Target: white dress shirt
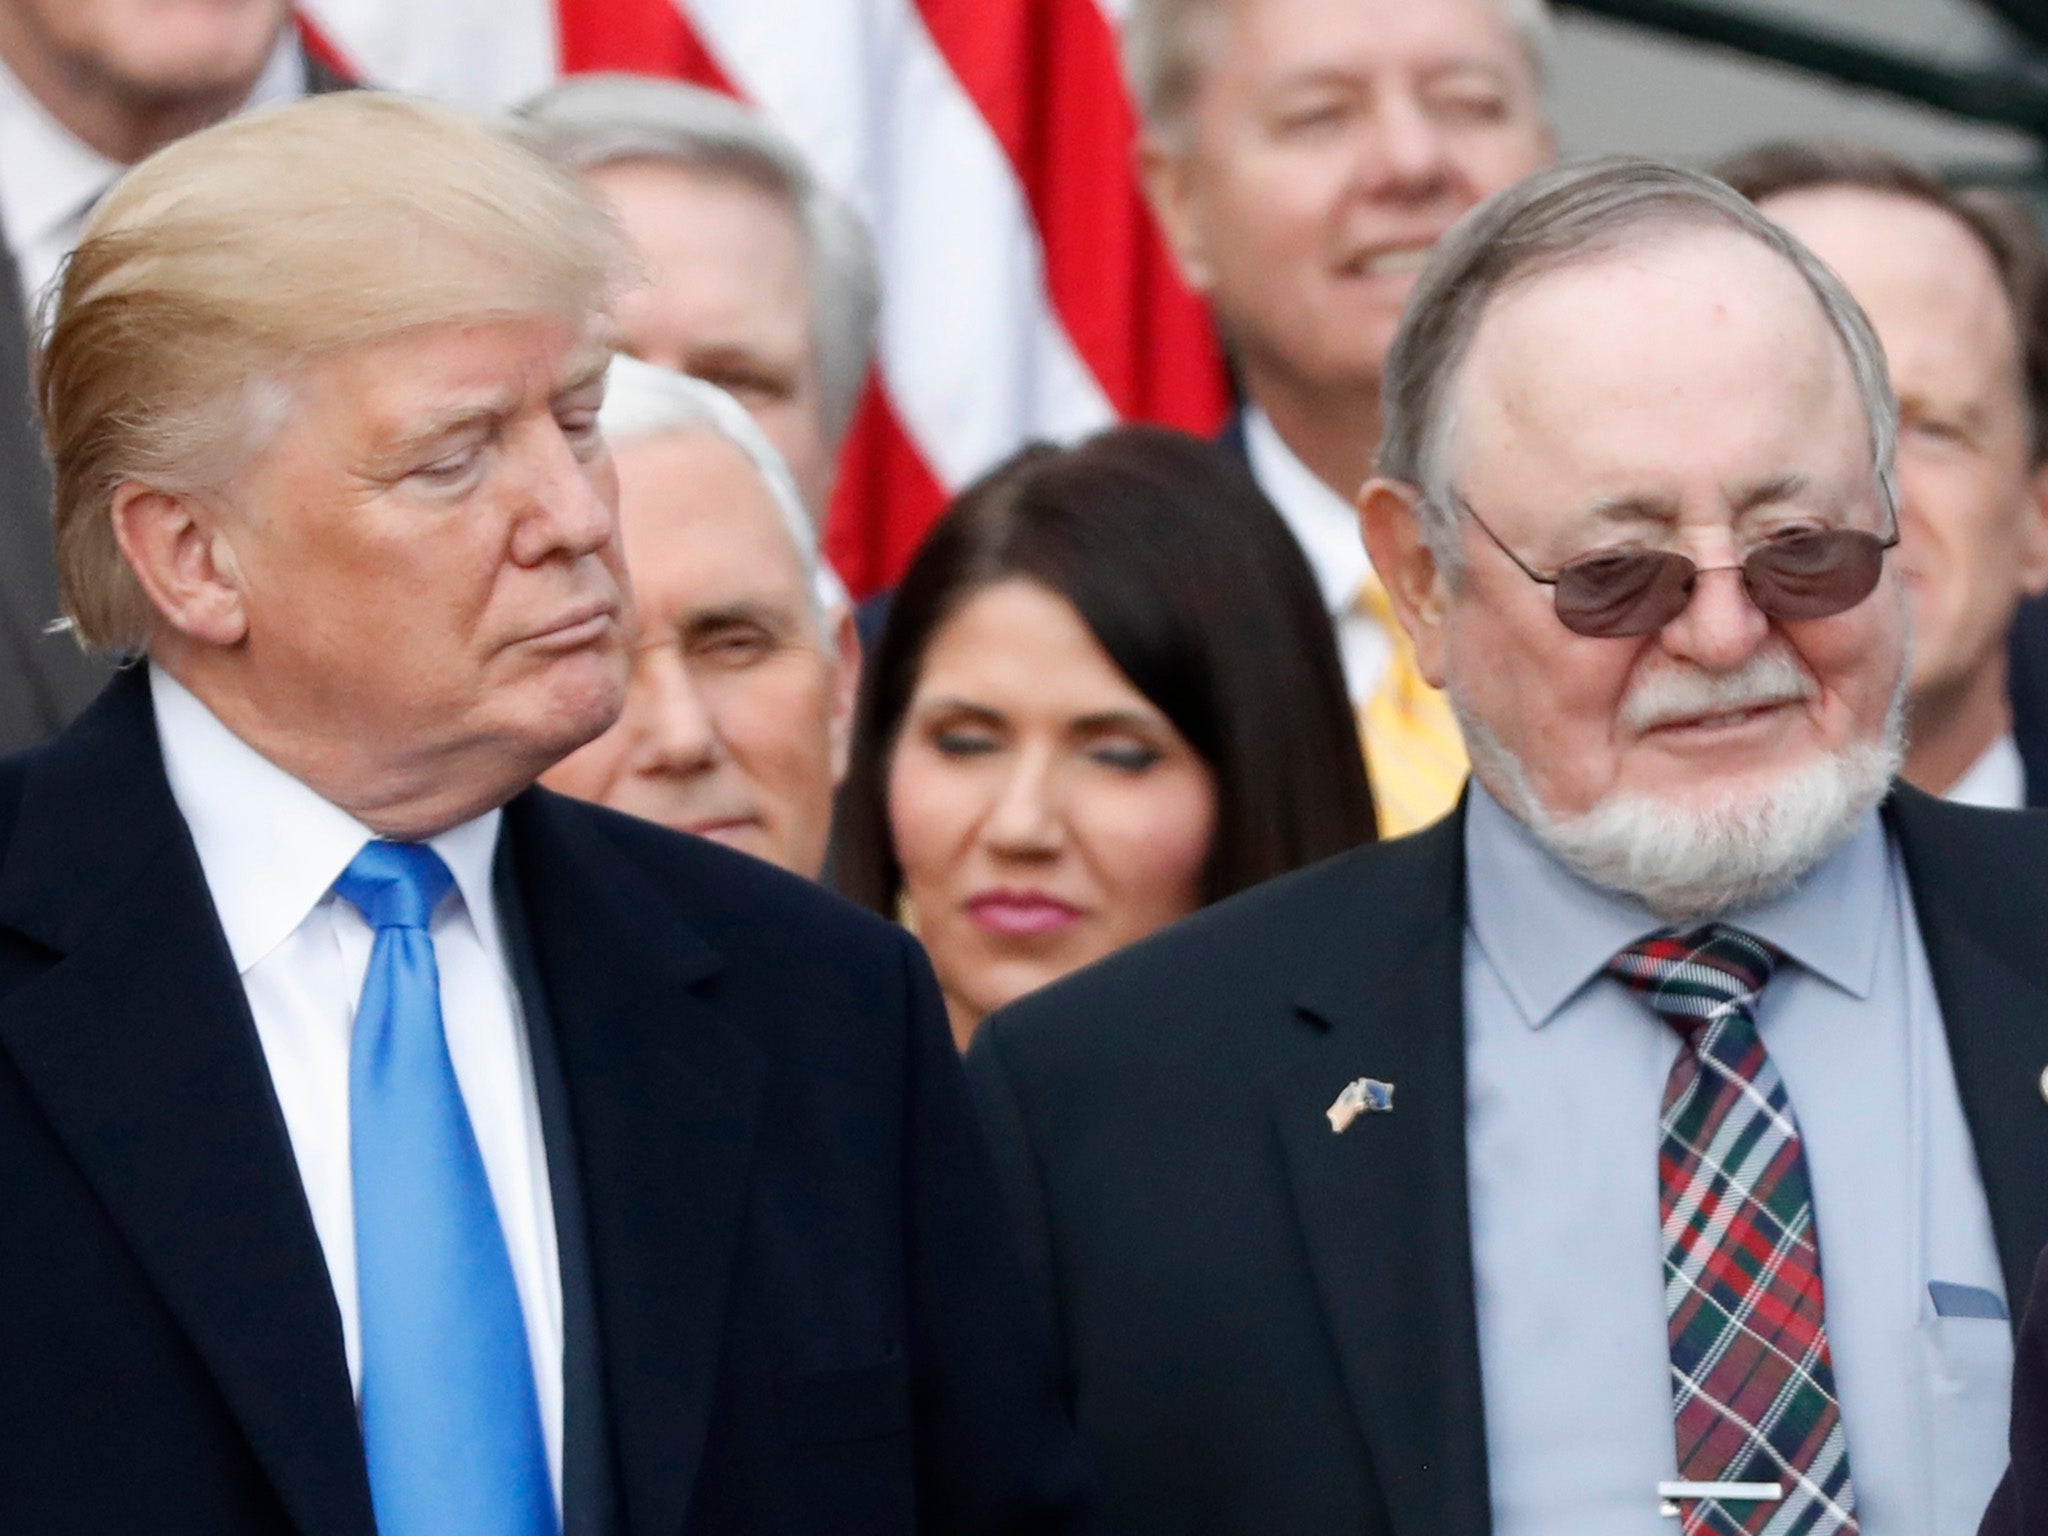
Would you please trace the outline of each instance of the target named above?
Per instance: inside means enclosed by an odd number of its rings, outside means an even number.
[[[1573,876],[1475,783],[1467,820],[1469,924],[1465,954],[1469,1188],[1493,1522],[1497,1536],[1672,1536],[1677,1522],[1659,1516],[1654,1485],[1677,1475],[1656,1167],[1662,1087],[1681,1047],[1674,1032],[1602,967],[1615,952],[1662,926],[1644,907]],[[1727,918],[1786,954],[1759,1001],[1758,1030],[1781,1074],[1798,1122],[1811,1181],[1839,1406],[1863,1536],[1972,1536],[2004,1464],[2013,1344],[2008,1321],[1936,1301],[1930,1283],[1969,1288],[1980,1310],[2003,1310],[2004,1290],[1989,1215],[1903,864],[1873,812],[1847,843],[1792,890]]]
[[[353,905],[333,895],[330,887],[374,833],[236,738],[189,690],[152,664],[150,678],[159,738],[173,797],[188,826],[231,954],[242,981],[338,1303],[351,1379],[360,1391],[361,1368],[350,1152],[349,1070],[352,1027],[374,937]],[[492,866],[502,813],[493,811],[429,840],[455,879],[431,922],[448,1048],[507,1244],[525,1323],[558,1510],[561,1498],[563,1321],[556,1235],[537,1095],[519,996],[507,959],[493,892]]]
[[[127,167],[97,152],[59,124],[5,65],[0,63],[0,218],[32,325],[40,297],[75,244],[91,208]],[[294,100],[306,93],[306,74],[296,30],[287,26],[243,109]]]
[[[2025,766],[2013,734],[2009,731],[1997,738],[1943,797],[1951,802],[1994,809],[2023,809],[2026,802]]]
[[[1356,509],[1324,484],[1286,445],[1263,410],[1253,404],[1242,414],[1245,450],[1253,478],[1290,528],[1308,561],[1333,623],[1351,703],[1362,706],[1377,686],[1391,657],[1391,639],[1378,623],[1358,611],[1355,598],[1372,569],[1362,538]]]

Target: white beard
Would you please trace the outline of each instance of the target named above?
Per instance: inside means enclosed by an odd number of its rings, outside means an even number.
[[[1747,788],[1680,805],[1641,792],[1616,792],[1579,816],[1558,817],[1541,805],[1521,761],[1454,695],[1453,700],[1477,778],[1566,865],[1596,885],[1638,898],[1667,922],[1713,917],[1785,890],[1839,847],[1888,790],[1904,760],[1903,677],[1880,737],[1783,774],[1761,790]],[[1730,708],[1747,692],[1760,699],[1783,697],[1790,657],[1766,654],[1727,678],[1700,677],[1691,700],[1683,683],[1635,690],[1623,706],[1624,717],[1658,714],[1668,700],[1677,714],[1708,696]]]

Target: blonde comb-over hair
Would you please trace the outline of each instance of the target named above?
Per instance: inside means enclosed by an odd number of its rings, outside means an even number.
[[[131,170],[96,208],[54,294],[34,387],[53,470],[56,553],[63,605],[76,638],[90,650],[144,651],[155,614],[118,549],[109,514],[115,490],[129,480],[176,495],[222,495],[290,414],[294,371],[327,355],[426,326],[542,314],[599,326],[630,263],[622,237],[574,175],[534,152],[516,131],[444,106],[372,92],[343,92],[239,117],[174,143]]]

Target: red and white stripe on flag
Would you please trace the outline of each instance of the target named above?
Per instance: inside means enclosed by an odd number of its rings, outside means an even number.
[[[948,495],[1030,438],[1069,440],[1121,419],[1152,420],[1210,434],[1228,407],[1222,362],[1202,304],[1181,284],[1135,180],[1135,122],[1116,64],[1116,0],[431,0],[304,0],[310,32],[361,80],[487,109],[510,107],[566,73],[621,69],[683,79],[733,93],[766,111],[871,223],[881,261],[885,296],[878,365],[847,445],[826,538],[831,559],[857,594],[893,583]]]

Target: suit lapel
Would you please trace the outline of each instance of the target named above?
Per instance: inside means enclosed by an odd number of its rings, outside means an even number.
[[[162,774],[142,674],[121,678],[80,726],[34,762],[0,882],[0,921],[54,951],[59,959],[0,1001],[0,1041],[146,1274],[198,1351],[299,1529],[313,1536],[368,1536],[373,1526],[337,1307],[253,1025],[193,849]]]
[[[1463,933],[1463,814],[1400,845],[1412,866],[1405,880],[1385,879],[1379,889],[1414,894],[1409,922],[1392,924],[1384,905],[1365,900],[1333,915],[1324,968],[1299,991],[1299,1028],[1311,1036],[1275,1083],[1272,1110],[1317,1292],[1395,1527],[1402,1536],[1485,1536],[1490,1522],[1466,1177],[1462,979]],[[1363,1075],[1394,1084],[1393,1113],[1362,1113],[1339,1135],[1324,1114],[1341,1087]]]
[[[507,807],[514,864],[567,1083],[582,1179],[599,1336],[626,1522],[631,1530],[662,1533],[681,1529],[703,1452],[718,1376],[728,1299],[748,1202],[757,1106],[766,1067],[759,1053],[703,994],[719,962],[675,917],[676,895],[641,882],[601,829],[601,815],[535,790]]]
[[[2040,973],[2039,898],[1991,879],[1993,911],[1966,898],[1987,886],[1988,861],[1970,856],[1970,832],[2004,820],[1989,813],[1957,811],[1901,786],[1887,808],[1901,845],[1965,1116],[1970,1129],[2007,1290],[2014,1308],[2029,1294],[2035,1262],[2048,1240],[2048,1184],[2039,1177],[2042,1158],[2048,1151],[2048,1083],[2048,978]]]

